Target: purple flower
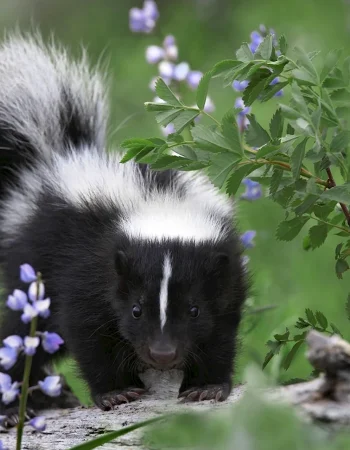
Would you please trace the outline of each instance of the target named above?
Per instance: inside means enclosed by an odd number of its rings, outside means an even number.
[[[9,450],[7,446],[6,448],[2,441],[1,439],[0,441],[0,450]],[[0,417],[2,417],[1,415]]]
[[[19,383],[17,382],[12,383],[11,377],[7,374],[1,373],[0,371],[0,392],[2,395],[2,402],[7,405],[8,404],[14,401],[17,397],[19,393]]]
[[[215,106],[213,102],[210,97],[207,97],[205,103],[203,110],[204,111],[207,113],[213,113],[211,112],[215,111]]]
[[[265,25],[264,24],[260,24],[259,29],[262,34],[266,34],[266,32],[267,30]]]
[[[246,116],[246,115],[239,113],[237,116],[237,124],[240,131],[241,129],[241,132],[247,128],[250,123],[249,119]]]
[[[156,83],[158,79],[158,77],[153,77],[150,82],[149,84],[149,88],[154,92],[155,92],[156,84]]]
[[[250,36],[251,38],[251,42],[249,46],[253,54],[255,53],[258,47],[263,40],[263,36],[258,32],[257,31],[253,31]]]
[[[52,397],[56,397],[60,395],[62,386],[60,382],[60,377],[58,376],[49,376],[44,379],[44,381],[39,381],[39,385],[41,390],[47,395]]]
[[[250,231],[247,231],[241,235],[241,241],[243,245],[246,249],[255,247],[254,246],[254,244],[253,239],[254,239],[256,235],[256,231],[252,230],[248,230]]]
[[[191,89],[196,89],[198,86],[201,79],[203,75],[203,73],[199,71],[190,71],[187,76],[187,78],[186,80],[188,84]]]
[[[236,109],[241,109],[241,112],[240,110],[239,114],[244,115],[246,115],[250,113],[251,109],[250,107],[246,107],[243,101],[242,97],[237,97],[234,105]]]
[[[262,197],[262,189],[261,185],[257,182],[254,181],[247,178],[243,179],[243,183],[246,187],[246,190],[241,196],[242,199],[252,201],[256,200]]]
[[[40,340],[38,337],[30,337],[26,336],[24,340],[24,346],[25,346],[24,350],[25,354],[29,356],[33,356],[36,352],[36,348],[39,346]]]
[[[143,9],[137,8],[131,8],[129,12],[129,27],[132,32],[139,32],[150,33],[154,28],[156,24],[159,14],[156,3],[152,0],[146,0],[143,5]]]
[[[43,283],[42,282],[38,283],[37,282],[34,282],[30,284],[28,291],[28,295],[29,299],[33,302],[37,300],[41,300],[44,298],[45,292],[45,288]],[[38,285],[39,283],[39,288],[38,290]]]
[[[8,370],[14,366],[17,360],[18,353],[16,349],[9,347],[4,347],[0,348],[0,365],[6,370]]]
[[[64,340],[56,333],[43,332],[42,337],[42,345],[45,351],[51,354],[52,354],[59,350],[60,345],[64,344]]]
[[[26,283],[30,283],[36,280],[37,278],[34,268],[30,265],[28,264],[24,264],[20,266],[20,278],[22,282]]]
[[[165,54],[164,49],[160,47],[155,45],[152,45],[146,48],[146,59],[149,64],[155,64],[159,62],[163,59]]]
[[[163,42],[163,45],[165,53],[166,59],[173,61],[176,61],[178,57],[178,49],[174,36],[170,35],[166,36]]]
[[[238,81],[239,80],[234,80],[232,86],[236,91],[240,92],[244,91],[244,89],[248,86],[249,82],[248,80]]]
[[[175,67],[174,64],[168,61],[162,61],[158,66],[159,74],[165,81],[168,80],[169,82],[173,78],[174,72]]]
[[[21,319],[23,323],[27,324],[27,323],[31,322],[32,319],[38,315],[38,313],[36,309],[31,305],[28,303],[29,304],[25,305],[23,314],[21,315]]]
[[[13,294],[8,296],[8,298],[6,304],[9,308],[15,311],[18,311],[23,310],[28,301],[28,299],[26,293],[20,290],[16,289],[17,290],[14,290]]]
[[[174,132],[176,131],[174,125],[171,123],[166,126],[167,127],[162,127],[161,130],[164,136],[168,136],[170,134],[176,133]]]
[[[173,76],[174,79],[178,81],[182,81],[186,79],[190,71],[190,67],[188,63],[187,62],[183,62],[175,66]]]
[[[3,340],[3,342],[5,346],[6,347],[18,350],[23,346],[23,341],[21,337],[17,335],[12,335]]]
[[[155,1],[153,0],[145,0],[144,3],[143,9],[145,16],[155,21],[157,21],[159,17],[159,12]]]
[[[12,383],[12,381],[10,375],[0,372],[0,393],[10,388]]]
[[[29,421],[29,425],[30,425],[38,431],[42,432],[43,431],[46,429],[45,417],[41,416],[37,416]]]
[[[39,300],[33,303],[33,306],[34,308],[37,312],[39,316],[46,319],[47,318],[50,316],[50,312],[49,309],[51,301],[50,298],[46,298],[48,299],[40,300]]]

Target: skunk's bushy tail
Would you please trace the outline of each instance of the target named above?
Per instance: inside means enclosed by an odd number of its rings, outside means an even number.
[[[21,167],[33,164],[39,160],[49,161],[53,152],[64,152],[72,147],[76,148],[91,145],[100,150],[104,151],[107,118],[106,95],[102,78],[98,72],[90,69],[84,52],[79,62],[70,61],[65,50],[52,43],[46,46],[40,37],[14,35],[6,38],[0,45],[0,200],[7,183],[16,183]]]

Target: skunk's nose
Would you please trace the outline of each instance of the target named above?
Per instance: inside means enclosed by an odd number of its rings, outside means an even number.
[[[155,347],[150,346],[149,350],[150,352],[150,356],[156,363],[161,365],[164,366],[170,365],[176,358],[176,348],[172,346],[153,346]]]

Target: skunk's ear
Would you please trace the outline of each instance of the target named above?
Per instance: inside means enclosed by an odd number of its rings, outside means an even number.
[[[216,252],[218,253],[214,253],[212,257],[212,265],[215,270],[219,270],[224,268],[228,266],[229,262],[229,257],[226,253],[222,252]]]
[[[115,257],[115,268],[118,275],[127,275],[128,271],[128,259],[126,255],[123,251],[117,251]]]

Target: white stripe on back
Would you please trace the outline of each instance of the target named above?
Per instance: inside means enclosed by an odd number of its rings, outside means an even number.
[[[161,281],[160,290],[160,318],[161,328],[162,332],[167,319],[166,314],[168,299],[168,288],[169,280],[171,276],[172,270],[170,256],[168,252],[165,256],[163,266],[163,277]]]

